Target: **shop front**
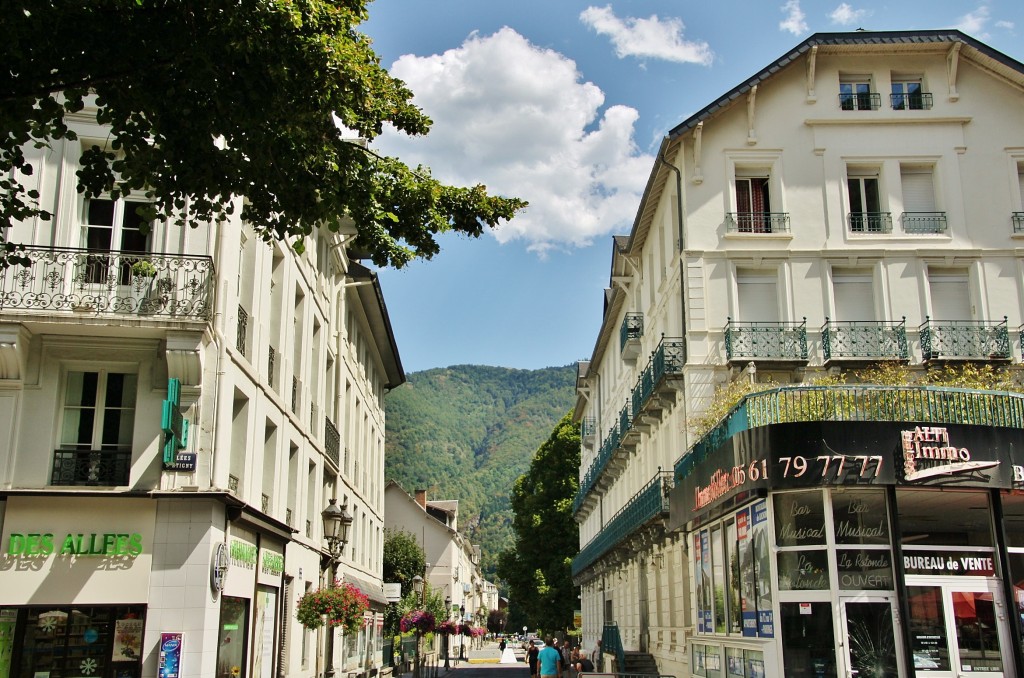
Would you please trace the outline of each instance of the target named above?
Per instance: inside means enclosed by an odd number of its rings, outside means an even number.
[[[931,426],[875,422],[814,422],[778,424],[739,432],[680,472],[672,497],[672,523],[687,530],[694,580],[694,632],[690,642],[691,675],[707,678],[785,676],[794,678],[912,676],[916,677],[1019,676],[1024,591],[1017,585],[1024,577],[1024,497],[1015,486],[1024,479],[1024,430],[978,426]]]
[[[9,496],[3,504],[2,558],[0,572],[0,678],[54,678],[70,676],[117,678],[137,678],[142,675],[143,641],[147,615],[155,519],[154,502],[144,499],[73,497]]]

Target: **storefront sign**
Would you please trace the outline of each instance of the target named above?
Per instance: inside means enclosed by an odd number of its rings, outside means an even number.
[[[197,468],[197,454],[193,453],[178,453],[173,462],[164,465],[164,469],[170,471],[194,472]]]
[[[970,452],[966,447],[957,447],[950,444],[950,437],[946,427],[930,426],[919,426],[911,430],[905,430],[901,432],[903,470],[904,480],[908,483],[940,476],[952,476],[978,473],[999,466],[1001,462],[997,460],[974,461]]]
[[[983,552],[914,550],[904,552],[903,558],[904,568],[907,575],[944,575],[967,576],[995,576],[994,556],[990,553]]]
[[[161,421],[161,427],[164,434],[163,455],[163,461],[166,469],[176,463],[179,451],[187,447],[189,422],[182,417],[180,410],[180,380],[173,378],[168,378],[168,398],[162,402]]]
[[[62,556],[122,556],[135,557],[143,551],[142,535],[137,533],[85,533],[68,534],[58,541],[53,533],[10,533],[6,552],[8,556],[48,556],[56,553]]]
[[[755,572],[756,590],[757,632],[760,637],[774,637],[774,624],[772,587],[770,569],[770,558],[767,510],[767,501],[761,501],[751,506],[751,538]]]
[[[276,577],[281,575],[284,570],[284,558],[282,554],[265,549],[260,549],[261,565],[261,573]]]
[[[229,546],[230,552],[230,557],[232,564],[250,570],[255,569],[257,562],[257,557],[258,553],[257,548],[254,544],[236,539],[232,539]]]
[[[840,589],[849,590],[893,590],[894,586],[891,555],[889,549],[836,549],[837,570]]]
[[[211,561],[210,574],[210,583],[212,590],[219,594],[223,591],[227,574],[230,568],[230,561],[227,544],[220,542],[216,544]]]
[[[160,649],[158,663],[158,678],[178,678],[181,674],[181,662],[183,639],[183,633],[165,633],[160,633]]]

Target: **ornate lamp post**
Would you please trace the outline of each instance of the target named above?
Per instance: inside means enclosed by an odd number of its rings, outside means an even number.
[[[444,668],[446,672],[450,670],[449,655],[450,635],[447,633],[444,634]],[[446,621],[450,620],[451,614],[451,595],[446,595],[445,600],[445,619]]]
[[[323,524],[323,534],[327,544],[328,553],[321,556],[321,572],[328,575],[326,580],[332,584],[337,575],[336,567],[344,547],[347,543],[349,529],[353,522],[353,516],[347,512],[347,502],[337,507],[335,498],[331,498],[328,505],[321,513]],[[334,628],[328,625],[325,647],[326,658],[324,676],[330,678],[334,675],[333,659],[334,643]]]
[[[460,644],[460,660],[465,660],[465,634],[462,634]],[[465,604],[460,605],[460,622],[463,626],[464,629],[466,622],[465,615]]]
[[[425,592],[424,579],[418,574],[413,577],[412,582],[413,588],[419,602],[420,609],[422,610]],[[421,674],[421,633],[417,627],[416,634],[416,652],[414,672],[414,678],[420,678]]]

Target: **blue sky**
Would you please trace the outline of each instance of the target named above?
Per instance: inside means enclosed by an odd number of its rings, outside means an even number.
[[[411,87],[417,104],[435,121],[430,135],[414,139],[386,130],[374,148],[412,164],[427,164],[442,181],[463,185],[485,183],[491,192],[525,198],[531,206],[517,218],[478,239],[444,236],[440,255],[398,271],[382,270],[380,278],[403,364],[407,373],[463,363],[530,369],[569,364],[592,354],[609,279],[612,234],[628,234],[660,140],[668,130],[815,32],[854,30],[958,29],[1023,62],[1024,2],[1013,0],[978,2],[927,0],[849,2],[797,0],[618,1],[607,4],[561,0],[375,0],[362,30],[371,37],[385,67]]]

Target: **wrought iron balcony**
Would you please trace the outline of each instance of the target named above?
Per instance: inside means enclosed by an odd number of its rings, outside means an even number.
[[[854,92],[839,94],[839,101],[841,110],[878,110],[881,105],[881,97],[880,93],[874,92]]]
[[[1019,212],[1013,212],[1011,216],[1013,231],[1015,234],[1024,233],[1024,211]]]
[[[246,355],[247,334],[248,312],[239,304],[237,313],[236,336],[236,349],[242,356]]]
[[[55,450],[50,485],[73,486],[127,486],[130,480],[131,458],[131,450],[92,450],[61,449]]]
[[[639,340],[643,333],[643,314],[638,312],[631,312],[625,314],[624,318],[620,327],[620,350],[624,359],[635,359],[639,349]],[[632,358],[626,358],[627,350],[627,346],[631,347]]]
[[[596,433],[596,420],[594,416],[586,416],[581,421],[581,438],[588,438],[592,439]]]
[[[0,271],[0,311],[20,311],[32,313],[62,313],[108,317],[123,317],[207,321],[211,318],[213,309],[214,269],[211,257],[170,254],[27,246],[19,254],[28,260],[28,266],[14,265]]]
[[[933,97],[932,93],[926,92],[911,92],[907,93],[896,93],[890,94],[890,102],[893,110],[930,110],[933,105]]]
[[[913,234],[932,233],[944,233],[947,227],[946,212],[904,212],[901,216],[901,224],[904,232]]]
[[[732,212],[726,214],[726,232],[736,233],[757,234],[787,233],[790,231],[790,218],[788,213],[760,212]]]
[[[825,386],[790,386],[776,388],[745,396],[711,429],[702,435],[674,466],[676,480],[685,477],[712,452],[733,435],[748,429],[782,423],[818,421],[868,421],[975,425],[999,427],[1024,428],[1024,394],[943,387],[916,386],[846,385]]]
[[[340,435],[338,430],[332,421],[329,417],[325,417],[325,453],[328,458],[332,460],[335,466],[340,466]]]
[[[273,387],[274,385],[275,368],[276,354],[276,349],[272,346],[268,346],[268,377],[267,375],[268,383]]]
[[[926,321],[919,326],[920,339],[923,360],[952,359],[983,360],[1007,360],[1011,357],[1009,337],[1006,318],[1001,322],[956,320],[950,321],[940,321],[932,320],[926,316]]]
[[[667,490],[671,488],[671,473],[660,471],[615,514],[604,527],[588,544],[583,547],[572,563],[572,574],[574,578],[651,520],[668,514],[669,508],[668,494]]]
[[[892,220],[891,213],[887,212],[853,212],[848,215],[849,226],[851,233],[890,233],[892,230]]]
[[[806,329],[806,319],[800,322],[738,322],[729,318],[724,330],[727,360],[763,360],[806,361],[808,356]]]
[[[825,362],[836,359],[908,360],[908,348],[905,329],[905,319],[898,322],[882,321],[831,321],[827,318],[821,330],[823,353]]]

